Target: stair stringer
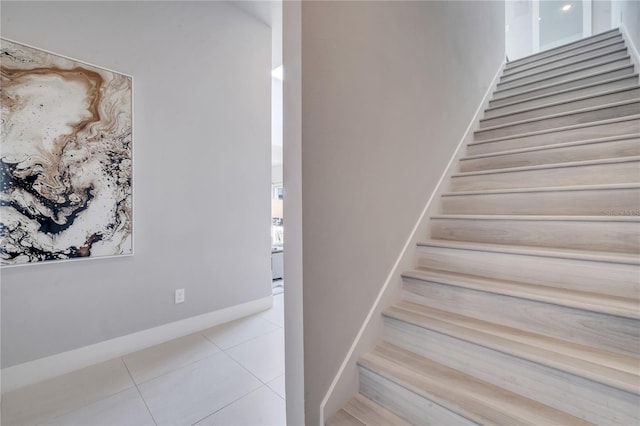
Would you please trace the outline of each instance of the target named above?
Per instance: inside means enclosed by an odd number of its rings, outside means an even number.
[[[325,421],[344,406],[358,392],[359,384],[359,369],[357,365],[357,360],[366,353],[372,350],[383,337],[383,311],[401,299],[402,285],[402,272],[414,268],[418,242],[422,240],[424,235],[428,235],[431,224],[431,217],[437,215],[441,210],[442,194],[447,192],[451,176],[458,171],[458,162],[465,154],[465,149],[468,143],[474,140],[474,131],[478,130],[480,119],[488,105],[500,79],[507,60],[503,60],[499,65],[493,78],[441,176],[424,207],[416,223],[389,273],[342,363],[320,405],[320,417],[319,424],[324,425]]]

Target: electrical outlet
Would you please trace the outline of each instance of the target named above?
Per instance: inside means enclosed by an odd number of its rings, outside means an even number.
[[[175,304],[183,303],[185,300],[185,289],[176,289],[175,292]]]

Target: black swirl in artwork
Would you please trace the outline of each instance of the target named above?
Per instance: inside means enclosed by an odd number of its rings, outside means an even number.
[[[132,89],[130,77],[81,63],[2,39],[1,89],[2,135],[0,183],[0,254],[2,266],[74,258],[129,254],[132,249]]]

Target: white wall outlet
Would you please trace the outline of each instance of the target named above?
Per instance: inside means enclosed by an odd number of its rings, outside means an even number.
[[[175,304],[183,303],[185,300],[185,289],[176,289],[175,292]]]

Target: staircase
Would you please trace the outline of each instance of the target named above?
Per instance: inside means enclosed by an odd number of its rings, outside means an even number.
[[[579,424],[640,425],[640,86],[620,31],[614,30],[508,63],[482,120],[442,198],[442,213],[431,218],[431,238],[418,244],[415,270],[404,271],[402,300],[384,312],[384,341],[359,360],[360,393],[326,423],[330,425],[431,425],[496,424],[575,425]]]

